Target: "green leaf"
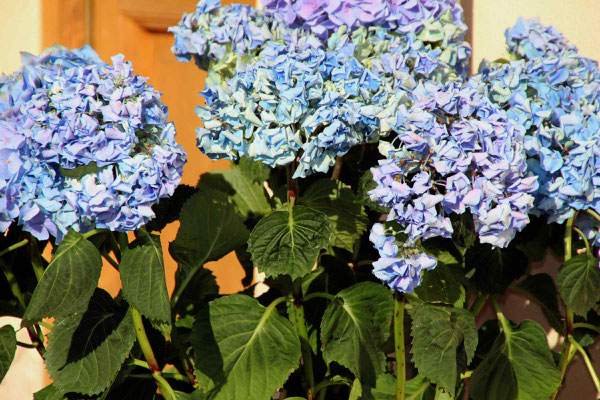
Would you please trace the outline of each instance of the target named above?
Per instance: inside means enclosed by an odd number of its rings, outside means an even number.
[[[98,167],[97,163],[92,161],[86,165],[80,165],[76,167],[71,169],[67,169],[62,167],[59,167],[60,172],[64,177],[71,178],[79,179],[89,174],[98,172],[111,166],[107,165],[102,167]]]
[[[163,257],[161,245],[159,236],[150,234],[144,231],[140,231],[136,240],[129,244],[128,250],[123,253],[119,269],[123,287],[123,298],[142,314],[151,320],[169,323],[171,319],[171,313],[169,295],[167,290]]]
[[[585,315],[596,303],[600,298],[600,278],[599,259],[586,254],[582,254],[575,257],[566,262],[559,268],[557,276],[557,285],[561,296],[567,306],[575,313],[581,315]]]
[[[204,390],[209,400],[251,399],[256,400],[270,399],[274,392],[281,387],[291,372],[298,367],[300,356],[300,343],[294,327],[289,320],[278,315],[274,304],[266,308],[260,305],[258,301],[248,296],[235,294],[223,297],[210,302],[201,312],[196,319],[192,336],[192,341],[196,361],[196,375],[200,389]]]
[[[405,387],[405,394],[407,399],[414,400],[433,400],[435,396],[435,388],[424,376],[419,374],[412,379],[407,381]],[[396,400],[396,379],[393,375],[385,373],[379,376],[375,389],[373,389],[372,394],[375,400]]]
[[[459,378],[459,374],[464,371],[473,358],[477,346],[478,336],[474,316],[468,310],[450,307],[423,304],[416,309],[413,315],[412,331],[413,343],[411,351],[413,355],[413,361],[420,373],[444,388],[448,392],[453,396]]]
[[[34,400],[62,400],[67,398],[58,390],[54,384],[50,384],[44,388],[34,394]]]
[[[230,202],[232,202],[241,216],[245,219],[263,216],[271,211],[271,207],[263,184],[256,181],[244,174],[242,166],[231,165],[231,169],[211,171],[202,175],[198,184],[198,189],[215,189],[223,192],[227,194]]]
[[[530,275],[513,287],[518,291],[532,298],[540,307],[547,320],[556,331],[561,332],[564,330],[564,325],[559,308],[557,290],[553,280],[548,274],[542,273]]]
[[[225,194],[213,191],[203,191],[192,196],[184,205],[180,214],[181,225],[174,241],[170,243],[169,252],[178,263],[178,269],[176,273],[176,284],[171,303],[175,305],[206,262],[217,260],[246,243],[249,233],[233,206],[228,204]]]
[[[245,157],[240,157],[238,164],[240,169],[244,176],[258,183],[262,183],[268,179],[270,174],[270,169],[264,166],[261,161],[254,161]]]
[[[449,304],[453,304],[459,300],[464,293],[464,289],[449,267],[439,262],[435,269],[424,271],[422,278],[422,284],[414,290],[421,300],[428,302],[439,302]]]
[[[349,251],[353,251],[355,241],[359,238],[366,229],[368,221],[363,205],[359,203],[351,188],[338,180],[324,179],[320,179],[310,186],[299,200],[300,203],[305,205],[328,216],[332,223],[333,228],[332,245]]]
[[[321,339],[323,350],[323,357],[328,364],[334,361],[350,369],[360,380],[363,386],[375,387],[377,377],[385,371],[385,355],[381,349],[389,336],[393,309],[393,300],[390,291],[382,285],[372,282],[362,282],[340,291],[329,305],[324,313],[321,325]]]
[[[97,289],[90,300],[86,311],[72,314],[61,319],[57,319],[49,335],[49,343],[46,354],[46,364],[48,371],[56,386],[62,393],[75,392],[90,395],[98,394],[106,389],[115,378],[134,342],[136,335],[129,309],[126,303],[119,305],[103,289]]]
[[[495,248],[488,244],[477,244],[468,249],[465,255],[465,265],[467,270],[476,269],[472,278],[476,285],[482,292],[490,294],[503,294],[511,283],[525,273],[528,265],[527,257],[519,250],[513,247],[509,247],[505,249]]]
[[[17,346],[16,334],[14,329],[11,325],[7,325],[0,328],[0,381],[1,383],[7,373],[14,358]]]
[[[252,255],[252,259],[256,267],[268,276],[274,276],[287,273],[293,279],[304,276],[310,272],[316,262],[320,250],[329,247],[331,232],[331,223],[325,214],[304,206],[294,206],[291,214],[287,211],[276,211],[261,219],[251,233],[248,243],[248,250]]]
[[[560,384],[560,372],[555,363],[547,343],[546,334],[542,327],[534,321],[526,320],[515,327],[507,325],[503,335],[498,336],[487,356],[475,370],[471,379],[470,394],[474,400],[486,400],[490,399],[501,400],[529,400],[548,399]]]
[[[22,325],[35,323],[47,317],[59,317],[84,310],[87,303],[97,286],[102,267],[102,260],[99,252],[92,243],[85,239],[81,233],[71,230],[60,244],[34,292],[23,318]]]

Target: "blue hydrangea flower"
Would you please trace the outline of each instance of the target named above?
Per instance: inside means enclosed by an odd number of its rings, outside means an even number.
[[[396,135],[391,142],[380,142],[380,148],[386,157],[377,168],[371,170],[377,187],[369,192],[371,199],[379,204],[391,208],[387,218],[402,225],[410,245],[435,236],[448,237],[453,233],[448,214],[470,211],[481,242],[503,247],[529,222],[528,213],[533,203],[532,192],[537,189],[536,177],[526,177],[527,168],[523,141],[524,129],[509,119],[505,112],[482,96],[474,89],[452,82],[445,85],[429,82],[421,82],[410,95],[401,92],[397,103],[393,103],[380,114],[382,125],[387,126]]]
[[[207,101],[207,106],[199,106],[196,111],[204,126],[197,129],[198,145],[203,152],[213,159],[221,158],[236,159],[242,156],[261,161],[269,167],[287,165],[297,158],[298,162],[294,177],[303,177],[315,172],[326,172],[335,161],[335,157],[345,154],[352,146],[377,138],[378,131],[377,114],[382,108],[372,101],[390,92],[382,88],[380,80],[355,59],[313,48],[298,52],[290,51],[285,44],[269,42],[256,60],[229,80],[225,88],[220,86],[210,87],[203,93]]]
[[[507,31],[507,41],[510,50],[523,59],[504,64],[498,63],[484,63],[480,68],[481,73],[471,78],[469,84],[506,110],[509,117],[527,129],[525,140],[529,173],[539,178],[539,189],[536,193],[535,213],[548,215],[550,222],[562,222],[573,215],[573,210],[592,208],[600,211],[600,177],[597,172],[600,167],[599,149],[600,131],[600,75],[597,63],[578,54],[576,48],[568,44],[554,28],[541,26],[539,22],[519,20],[515,27]]]
[[[200,68],[209,71],[208,84],[216,84],[224,78],[233,76],[238,62],[250,62],[262,49],[266,42],[271,41],[285,42],[291,48],[319,47],[323,46],[320,40],[308,32],[300,29],[291,29],[279,19],[247,5],[239,4],[233,4],[229,6],[221,6],[220,0],[200,0],[194,13],[184,14],[178,25],[169,28],[169,32],[174,34],[175,42],[171,49],[180,61],[188,61],[193,58]]]
[[[318,36],[325,39],[340,28],[344,26],[351,30],[364,26],[382,26],[400,33],[414,32],[425,36],[429,35],[446,38],[463,35],[467,28],[463,20],[462,9],[457,2],[450,0],[343,0],[336,1],[316,0],[264,0],[262,4],[266,12],[277,16],[290,26],[303,28],[311,31]]]
[[[0,155],[6,167],[0,167],[0,230],[6,231],[15,220],[38,239],[46,239],[53,235],[59,242],[69,228],[82,232],[97,228],[125,231],[139,228],[154,216],[151,207],[161,198],[171,195],[180,180],[186,155],[174,139],[175,131],[172,123],[167,123],[167,109],[160,99],[160,94],[146,83],[147,79],[134,74],[130,62],[123,62],[123,56],[113,56],[113,66],[103,63],[89,46],[73,51],[56,45],[37,57],[25,55],[23,59],[24,66],[16,73],[0,80]]]
[[[395,240],[394,236],[387,232],[385,228],[382,224],[377,223],[373,225],[369,238],[381,256],[377,261],[373,263],[373,274],[379,279],[388,285],[392,289],[407,293],[412,293],[421,283],[421,271],[435,268],[437,264],[436,258],[428,255],[414,248],[401,246]]]

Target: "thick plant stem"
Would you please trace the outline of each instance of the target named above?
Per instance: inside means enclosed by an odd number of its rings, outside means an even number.
[[[568,338],[569,341],[580,353],[583,358],[592,379],[596,389],[598,395],[600,392],[600,381],[589,358],[587,354],[581,345],[570,335]]]
[[[158,387],[163,396],[167,400],[177,400],[177,396],[172,388],[162,375],[157,361],[154,354],[150,343],[145,331],[141,314],[134,307],[130,307],[132,317],[138,342]]]
[[[17,300],[19,307],[23,313],[26,309],[26,306],[23,294],[19,286],[15,275],[11,265],[4,261],[0,259],[0,266],[4,274],[9,285],[11,291],[13,295]]]
[[[312,351],[310,346],[308,333],[304,316],[304,311],[302,293],[302,281],[299,277],[293,284],[293,292],[294,300],[293,304],[295,324],[298,335],[300,340],[305,379],[307,384],[307,400],[315,400],[315,384],[312,360]]]
[[[483,294],[479,294],[474,301],[470,308],[470,311],[474,314],[472,315],[477,316],[481,311],[487,301],[488,297],[488,296]]]
[[[405,346],[404,339],[404,298],[401,292],[396,291],[394,298],[394,324],[393,322],[394,330],[395,353],[396,363],[396,393],[395,400],[405,400],[406,368]]]
[[[570,337],[573,331],[573,313],[565,303],[566,312],[565,327],[565,338],[563,342],[559,364],[560,372],[560,381],[563,381],[570,358],[572,343],[568,338]],[[572,238],[573,224],[577,214],[576,212],[575,215],[567,220],[565,228],[564,247],[564,261],[567,262],[572,258]],[[550,398],[554,400],[558,393],[560,385]]]
[[[339,177],[341,173],[343,162],[343,157],[337,156],[336,156],[336,160],[334,166],[331,177],[331,179],[335,180],[339,180]]]

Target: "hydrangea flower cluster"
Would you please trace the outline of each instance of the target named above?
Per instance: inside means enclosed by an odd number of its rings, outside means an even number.
[[[380,259],[373,263],[374,268],[373,273],[376,277],[392,288],[407,293],[412,293],[414,289],[421,284],[421,271],[435,268],[437,264],[436,258],[414,249],[406,248],[398,245],[393,235],[388,236],[384,225],[377,223],[373,225],[369,238],[380,254]]]
[[[549,221],[561,223],[573,215],[573,211],[589,208],[600,211],[600,177],[596,171],[600,170],[600,73],[596,62],[579,55],[575,47],[568,44],[562,36],[551,27],[544,27],[537,22],[520,20],[515,27],[507,31],[507,42],[511,51],[525,58],[506,64],[495,63],[482,65],[480,74],[472,78],[469,83],[507,111],[509,117],[527,128],[525,143],[530,174],[539,177],[540,187],[536,194],[535,212],[549,215]]]
[[[377,114],[383,108],[376,105],[379,98],[387,96],[390,91],[383,88],[379,79],[355,59],[317,49],[306,49],[301,52],[292,52],[283,44],[269,42],[258,58],[228,82],[226,87],[209,87],[203,94],[207,101],[207,106],[197,108],[197,113],[205,126],[197,129],[198,145],[203,152],[212,158],[236,159],[242,156],[261,161],[271,167],[289,164],[298,157],[298,164],[293,178],[303,177],[314,172],[326,172],[335,161],[335,156],[343,155],[353,146],[377,137],[378,131]]]
[[[200,68],[209,71],[209,79],[206,84],[217,84],[224,77],[233,77],[238,61],[249,62],[256,56],[268,41],[277,41],[284,42],[292,48],[319,47],[323,46],[320,40],[307,31],[299,29],[290,29],[278,19],[248,5],[236,4],[229,6],[221,6],[221,0],[200,0],[194,13],[184,14],[178,25],[169,28],[169,32],[174,34],[175,42],[171,49],[180,61],[188,61],[193,58]]]
[[[1,78],[0,89],[0,166],[0,230],[6,231],[14,220],[39,239],[45,240],[52,234],[59,242],[70,227],[82,233],[94,228],[106,228],[117,231],[133,230],[143,225],[155,215],[150,207],[163,197],[170,196],[180,181],[186,154],[174,140],[175,132],[173,124],[167,122],[167,109],[160,99],[160,93],[147,84],[147,79],[134,74],[130,62],[123,62],[123,56],[113,56],[113,66],[103,63],[89,46],[73,51],[56,45],[37,57],[25,55],[23,68],[11,76]]]
[[[307,29],[323,39],[327,38],[341,27],[345,26],[352,30],[364,26],[382,26],[399,33],[420,32],[425,28],[442,36],[446,39],[452,38],[458,30],[461,37],[466,30],[462,15],[462,8],[453,0],[341,0],[337,1],[315,0],[263,0],[262,4],[266,12],[271,13],[282,19],[289,26]],[[447,23],[455,28],[446,27]]]
[[[470,45],[462,41],[450,42],[443,45],[435,45],[421,39],[418,35],[411,33],[400,35],[394,33],[385,28],[375,26],[368,28],[362,27],[350,32],[344,26],[330,36],[327,43],[329,51],[342,53],[350,57],[355,57],[383,78],[388,80],[393,87],[400,85],[406,88],[412,88],[416,85],[416,81],[426,79],[446,82],[461,80],[465,77],[469,69],[469,61],[471,53]],[[440,43],[441,39],[435,36],[436,43]]]
[[[504,248],[529,221],[528,215],[533,203],[532,193],[537,187],[536,177],[526,177],[527,168],[523,143],[524,129],[506,117],[506,113],[472,89],[455,83],[441,84],[426,82],[419,85],[412,93],[412,104],[401,104],[387,109],[386,123],[397,135],[390,144],[379,143],[387,158],[371,171],[377,187],[369,192],[371,199],[379,204],[390,208],[388,219],[399,223],[408,237],[406,245],[411,246],[422,240],[437,236],[450,237],[453,231],[448,214],[470,211],[481,242]]]

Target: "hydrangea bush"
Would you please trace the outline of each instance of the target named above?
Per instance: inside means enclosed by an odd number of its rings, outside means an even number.
[[[600,271],[597,251],[600,244],[600,73],[596,62],[582,56],[559,31],[536,20],[520,19],[506,31],[507,57],[482,63],[472,74],[461,6],[451,0],[265,0],[261,10],[245,5],[222,6],[219,0],[202,0],[170,30],[174,36],[173,54],[181,61],[192,61],[208,74],[202,95],[206,104],[198,107],[197,149],[213,159],[231,159],[230,168],[203,174],[195,187],[179,185],[186,158],[159,93],[120,56],[105,64],[89,46],[72,50],[56,46],[37,56],[24,54],[22,69],[0,80],[0,311],[20,318],[32,342],[18,342],[12,326],[0,327],[0,381],[4,376],[19,346],[38,350],[54,383],[35,394],[35,399],[363,400],[556,399],[572,360],[582,359],[598,392],[600,383],[587,352],[600,332]],[[207,264],[233,252],[246,273],[243,292],[223,296]],[[506,317],[502,298],[514,290],[540,305],[544,320],[513,322]],[[178,264],[173,292],[167,292],[160,230],[178,220],[179,229],[167,252]],[[118,271],[123,288],[115,298],[97,286],[103,264]],[[549,252],[564,260],[554,277],[534,270]],[[562,343],[551,350],[541,323],[558,331]],[[265,274],[266,291],[257,292],[256,271]],[[489,304],[496,317],[486,321],[481,312]]]

